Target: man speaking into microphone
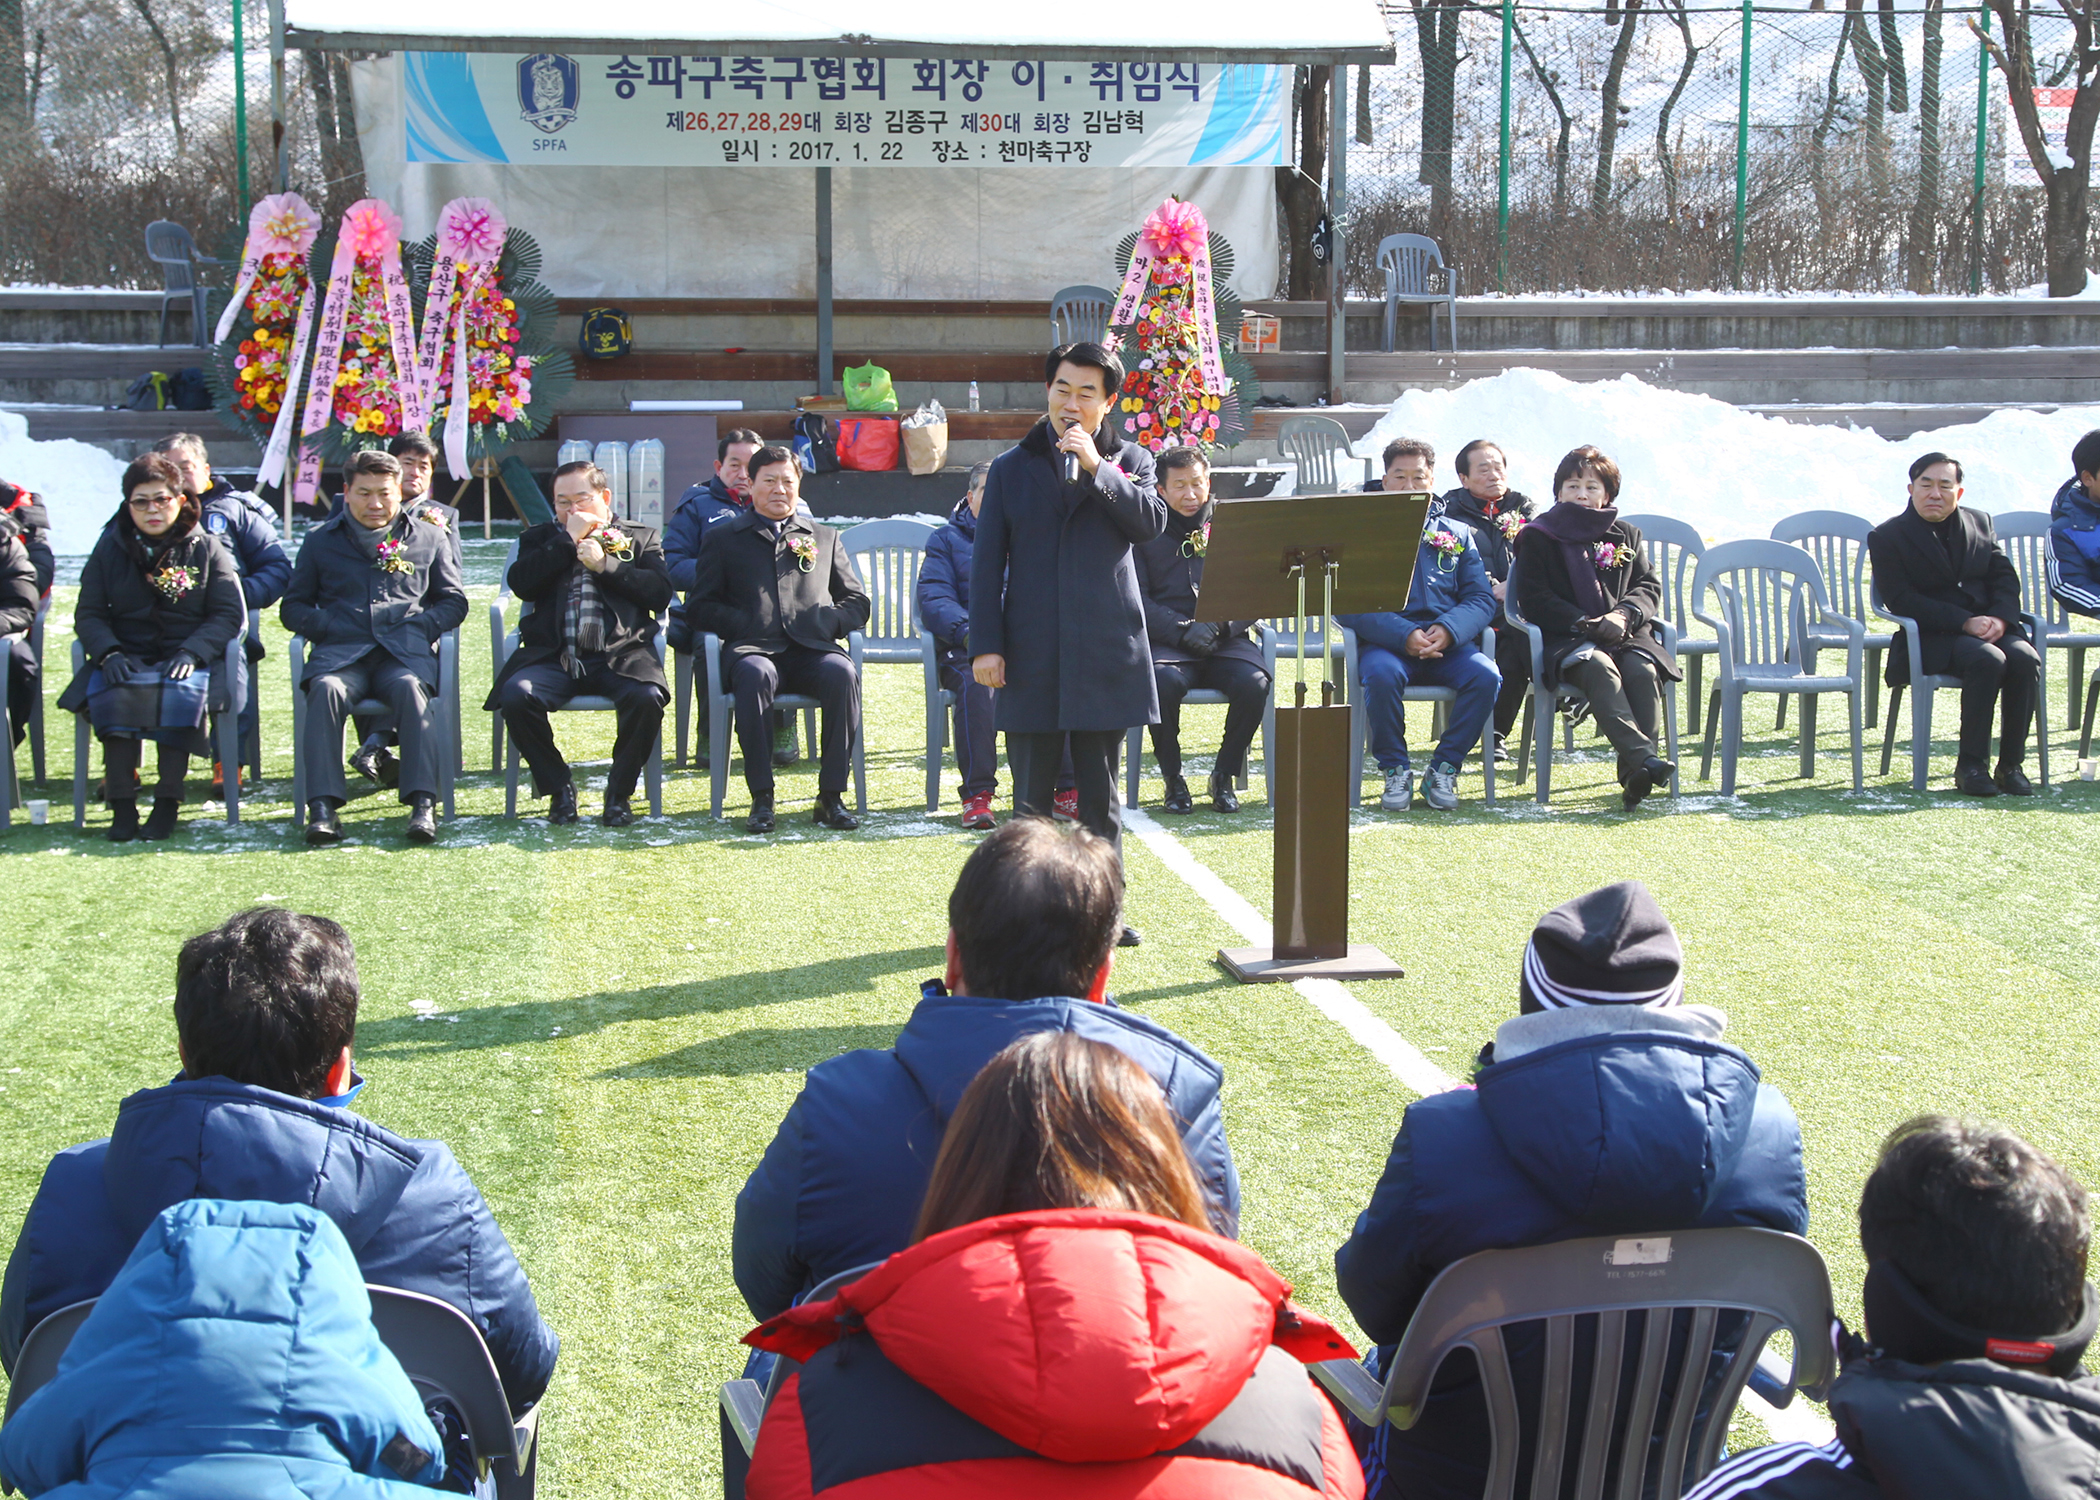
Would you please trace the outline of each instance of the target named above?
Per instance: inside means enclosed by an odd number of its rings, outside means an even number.
[[[972,565],[969,647],[976,682],[997,690],[995,720],[1006,739],[1017,812],[1050,815],[1062,753],[1069,738],[1081,824],[1120,847],[1121,810],[1117,787],[1121,745],[1129,728],[1158,720],[1157,698],[1132,547],[1162,535],[1168,511],[1157,495],[1151,454],[1118,436],[1109,416],[1125,373],[1118,357],[1096,342],[1081,341],[1051,351],[1045,362],[1048,416],[991,465],[979,518]],[[1134,946],[1139,936],[1126,926],[1120,944]]]

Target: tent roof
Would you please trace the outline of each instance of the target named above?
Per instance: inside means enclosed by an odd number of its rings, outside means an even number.
[[[768,54],[786,49],[805,55],[1273,63],[1391,63],[1395,51],[1376,0],[1298,0],[1282,9],[1271,0],[1225,0],[1206,7],[1168,6],[1082,11],[1078,26],[1062,24],[1062,13],[1038,7],[931,7],[892,0],[739,0],[736,4],[698,5],[689,0],[634,0],[619,6],[579,5],[573,0],[360,0],[287,0],[288,45],[323,49],[658,54]]]

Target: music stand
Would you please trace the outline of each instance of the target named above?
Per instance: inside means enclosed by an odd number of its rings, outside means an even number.
[[[1293,702],[1277,711],[1272,759],[1274,854],[1272,946],[1219,950],[1219,961],[1241,982],[1402,977],[1404,971],[1377,947],[1348,942],[1350,684],[1339,682],[1336,615],[1405,609],[1430,500],[1427,494],[1369,493],[1218,502],[1214,508],[1195,618],[1202,621],[1295,616],[1300,645]],[[1316,575],[1323,642],[1320,703],[1308,705],[1304,655],[1308,582]]]

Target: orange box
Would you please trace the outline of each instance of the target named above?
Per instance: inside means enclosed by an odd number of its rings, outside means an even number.
[[[1250,312],[1244,314],[1237,342],[1239,352],[1252,353],[1277,352],[1280,348],[1280,320],[1272,315]]]

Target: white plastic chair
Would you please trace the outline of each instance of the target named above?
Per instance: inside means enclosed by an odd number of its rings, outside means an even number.
[[[1773,525],[1771,539],[1799,546],[1816,560],[1833,595],[1833,603],[1846,615],[1866,621],[1868,608],[1866,580],[1871,566],[1868,543],[1873,524],[1847,512],[1821,510],[1798,513]],[[1883,654],[1892,644],[1891,634],[1870,632],[1865,640],[1869,690],[1866,695],[1865,724],[1870,729],[1877,725],[1879,697],[1872,687],[1881,677]],[[1780,696],[1775,728],[1785,728],[1787,697]],[[1813,636],[1808,644],[1805,665],[1812,673],[1815,667],[1815,646]]]
[[[1396,343],[1398,306],[1403,303],[1429,305],[1430,348],[1436,348],[1436,304],[1442,303],[1448,316],[1451,351],[1457,349],[1455,291],[1455,270],[1446,264],[1440,247],[1432,238],[1415,234],[1394,234],[1381,239],[1375,257],[1385,283],[1385,297],[1382,351],[1393,352]],[[1443,287],[1431,287],[1431,275],[1441,275]]]
[[[461,729],[459,662],[459,631],[456,626],[439,640],[439,684],[432,727],[440,736],[440,794],[445,818],[454,817],[457,770],[460,763],[459,740]],[[287,648],[292,697],[294,749],[292,827],[304,827],[307,802],[306,767],[301,763],[300,750],[308,704],[302,681],[307,643],[298,635],[292,635]],[[353,704],[346,723],[355,715],[392,714],[392,704],[377,698],[367,698]]]
[[[1318,416],[1296,416],[1286,420],[1279,429],[1278,447],[1284,458],[1296,465],[1295,491],[1300,494],[1340,493],[1343,483],[1337,468],[1335,453],[1352,451],[1353,441],[1344,425],[1334,418]],[[1373,460],[1365,457],[1364,483],[1373,479]]]

